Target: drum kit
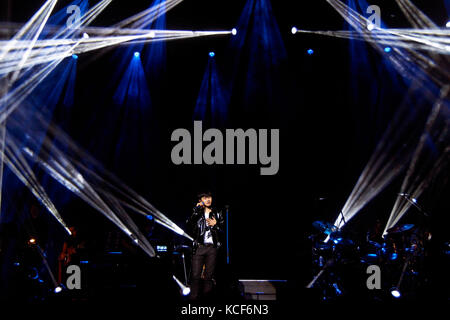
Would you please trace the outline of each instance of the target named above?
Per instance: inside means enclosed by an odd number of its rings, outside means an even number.
[[[356,236],[340,230],[335,226],[327,222],[321,221],[315,221],[312,225],[318,231],[309,237],[312,241],[312,262],[313,272],[317,275],[307,287],[322,288],[323,300],[336,298],[345,292],[345,282],[339,274],[344,268],[357,268],[365,273],[367,267],[371,265],[384,266],[384,270],[392,271],[392,277],[386,277],[387,281],[396,282],[399,278],[403,279],[410,274],[418,275],[416,270],[420,270],[420,262],[424,254],[424,243],[427,239],[426,235],[420,233],[420,229],[411,224],[402,224],[388,230],[383,237],[376,238],[369,233],[364,240],[358,240]],[[385,285],[389,286],[393,283]]]

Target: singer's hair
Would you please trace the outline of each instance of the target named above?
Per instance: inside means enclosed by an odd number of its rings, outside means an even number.
[[[199,192],[197,196],[198,200],[199,200],[203,197],[212,197],[212,193],[209,191],[205,191],[203,192]]]

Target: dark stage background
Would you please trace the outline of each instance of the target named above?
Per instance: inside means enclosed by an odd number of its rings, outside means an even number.
[[[284,41],[286,56],[274,51],[279,64],[268,73],[262,57],[252,52],[249,44],[244,45],[239,63],[235,59],[236,50],[230,45],[231,36],[167,41],[163,70],[155,76],[146,68],[150,99],[148,104],[134,110],[114,107],[112,99],[121,77],[114,79],[120,64],[128,65],[132,57],[125,48],[79,55],[75,92],[74,105],[69,111],[59,104],[52,116],[75,140],[161,211],[182,227],[196,202],[195,195],[199,190],[210,189],[219,208],[229,205],[230,225],[230,269],[237,278],[264,279],[289,279],[294,286],[302,287],[312,279],[309,236],[313,231],[312,222],[319,219],[333,222],[352,189],[386,127],[406,93],[407,88],[402,79],[383,64],[381,56],[368,47],[366,69],[354,73],[352,66],[359,57],[349,55],[349,40],[307,35],[291,35],[291,26],[312,30],[339,30],[346,27],[341,17],[324,1],[272,1],[273,13]],[[173,165],[170,156],[172,147],[171,132],[178,128],[192,129],[192,117],[210,52],[214,50],[218,73],[224,84],[235,83],[230,95],[228,128],[280,128],[280,170],[276,176],[261,176],[257,165],[210,166],[202,165]],[[167,28],[189,30],[229,30],[236,26],[246,1],[186,0],[167,14]],[[115,227],[93,209],[72,195],[65,199],[58,208],[66,222],[77,227],[90,244],[93,252],[103,251],[107,232]],[[345,227],[358,235],[364,234],[376,219],[387,220],[401,182],[398,178]],[[432,215],[432,227],[438,241],[448,238],[446,219],[449,211],[448,190],[441,189],[423,200]],[[96,27],[110,25],[147,8],[150,1],[115,1],[95,22]],[[1,1],[1,20],[26,21],[42,1]],[[385,21],[390,26],[404,27],[409,26],[393,1],[376,1],[382,8]],[[446,24],[447,15],[442,1],[413,1],[440,25]],[[64,238],[63,231],[48,216],[46,225],[58,248]],[[22,199],[32,202],[32,197],[21,189],[11,192],[4,190],[6,200]],[[157,225],[157,236],[180,244],[185,241]],[[245,83],[250,65],[262,73],[254,72],[250,81],[254,86],[249,99]],[[16,203],[17,213],[8,212],[9,223],[14,223],[28,206]],[[403,221],[416,221],[418,214],[412,207]],[[436,260],[435,269],[443,274],[443,265]],[[139,216],[133,216],[143,228],[146,224]],[[237,70],[233,81],[230,70]],[[311,47],[315,54],[306,54]],[[57,195],[66,194],[62,188]],[[140,53],[145,56],[147,46]]]

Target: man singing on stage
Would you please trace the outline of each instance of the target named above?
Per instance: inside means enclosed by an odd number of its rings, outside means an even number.
[[[224,222],[223,214],[212,206],[212,196],[210,192],[206,192],[198,194],[198,202],[191,216],[186,222],[193,238],[191,284],[191,289],[190,300],[196,300],[201,297],[207,298],[210,295],[214,285],[214,273],[217,260],[217,254],[220,247]]]

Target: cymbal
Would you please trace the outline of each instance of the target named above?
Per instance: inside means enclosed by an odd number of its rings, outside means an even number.
[[[337,227],[330,223],[321,221],[314,221],[312,225],[317,229],[325,233],[326,234],[330,234],[333,232],[337,231]]]
[[[338,237],[338,238],[333,239],[332,241],[336,244],[337,244],[345,246],[353,245],[354,243],[351,239]]]
[[[315,228],[322,231],[326,229],[328,223],[320,221],[314,221],[312,224]]]
[[[405,225],[400,225],[396,227],[390,228],[392,229],[387,230],[388,233],[398,233],[406,231],[412,229],[414,226],[414,224],[403,224]]]
[[[384,246],[383,245],[377,242],[369,240],[368,243],[374,247],[378,249],[380,249]]]

